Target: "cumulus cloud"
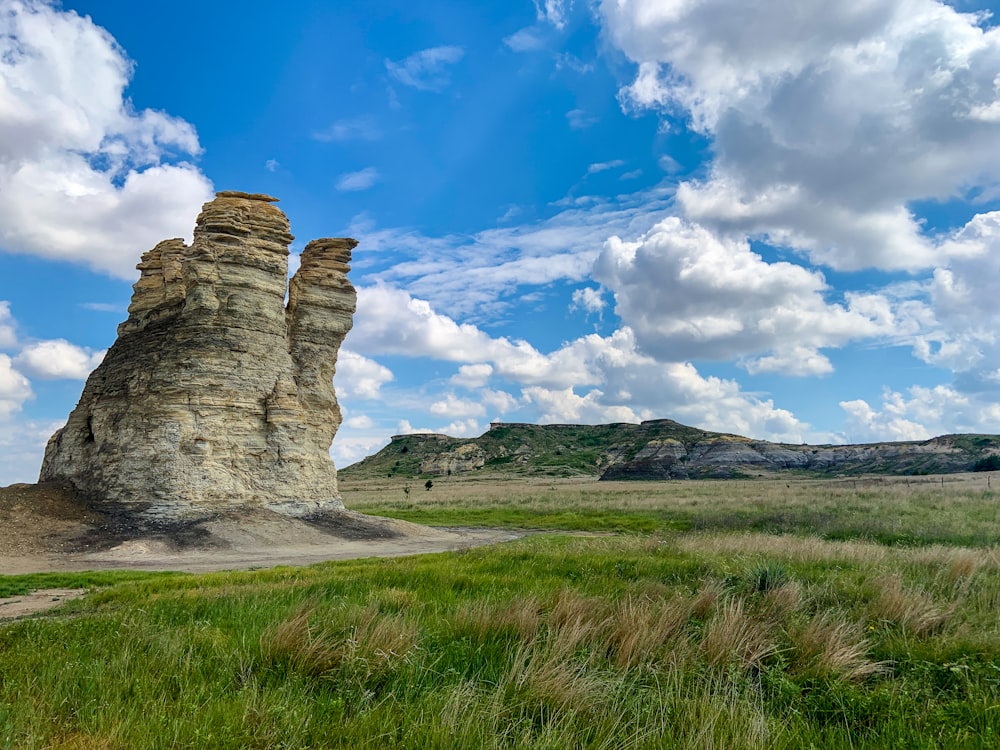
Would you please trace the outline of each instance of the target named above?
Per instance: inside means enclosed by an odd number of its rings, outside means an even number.
[[[17,340],[15,322],[10,311],[10,303],[7,301],[0,300],[0,349],[9,349],[15,347]]]
[[[574,342],[566,348],[585,362],[594,375],[590,380],[577,385],[561,388],[530,386],[524,389],[525,396],[542,411],[542,422],[580,422],[636,421],[668,415],[679,421],[706,429],[738,433],[765,439],[799,442],[814,436],[807,424],[801,422],[786,410],[775,407],[773,401],[744,393],[736,381],[701,375],[690,362],[661,362],[639,351],[632,331],[624,327],[608,337],[590,335]]]
[[[0,429],[0,487],[19,482],[32,483],[38,480],[39,470],[48,438],[61,427],[62,423],[27,420],[18,422],[16,429]],[[0,395],[0,416],[2,416],[3,402]],[[4,372],[0,361],[0,373]],[[0,374],[0,383],[4,377]]]
[[[735,381],[702,376],[691,363],[659,360],[640,350],[633,330],[626,326],[606,337],[593,334],[570,341],[553,351],[544,354],[525,342],[493,337],[471,324],[460,324],[402,290],[381,286],[359,289],[358,315],[352,335],[352,346],[372,357],[381,354],[421,357],[462,364],[451,384],[480,389],[488,377],[491,382],[510,384],[508,389],[480,391],[462,398],[446,393],[435,399],[428,414],[469,420],[487,414],[493,416],[526,408],[546,422],[571,422],[634,421],[667,415],[707,429],[737,431],[756,437],[801,442],[812,435],[808,426],[767,399],[743,392]]]
[[[571,310],[581,309],[588,313],[601,315],[607,303],[602,294],[600,289],[588,287],[578,289],[574,290],[572,297]]]
[[[846,439],[850,442],[889,440],[922,440],[950,433],[993,433],[1000,422],[1000,403],[991,397],[961,392],[946,384],[932,387],[916,386],[909,388],[907,394],[888,389],[883,394],[881,403],[876,408],[861,399],[839,403],[846,415]]]
[[[991,114],[1000,110],[1000,93],[995,83],[1000,72],[1000,30],[982,25],[983,17],[964,13],[936,0],[877,0],[867,3],[828,3],[821,0],[782,0],[761,5],[729,0],[695,0],[679,3],[638,0],[619,2],[604,1],[599,8],[611,41],[638,65],[635,80],[620,93],[626,107],[659,109],[668,118],[685,118],[695,130],[711,138],[715,160],[706,179],[682,183],[676,199],[688,218],[718,229],[761,235],[809,254],[813,261],[841,269],[917,269],[931,267],[940,253],[909,208],[912,201],[963,196],[971,187],[995,188],[1000,158],[1000,123]]]
[[[0,420],[5,420],[20,411],[24,402],[33,397],[33,394],[29,380],[22,373],[15,369],[14,364],[9,356],[5,354],[0,354]]]
[[[140,253],[165,237],[189,235],[193,217],[212,194],[210,182],[194,165],[182,159],[196,157],[201,151],[194,128],[183,120],[155,110],[135,111],[125,92],[134,67],[111,35],[88,19],[41,0],[1,0],[0,5],[0,249],[78,263],[124,278],[131,278]]]
[[[394,379],[393,373],[386,367],[375,361],[343,347],[338,354],[335,384],[339,399],[375,399],[379,398],[381,387]]]
[[[95,351],[71,343],[63,339],[36,342],[25,346],[15,358],[16,364],[29,375],[42,379],[71,379],[84,380],[97,365],[103,360],[106,350]]]
[[[1000,297],[997,293],[996,279],[1000,277],[1000,211],[977,215],[940,244],[948,259],[947,264],[935,270],[926,290],[926,301],[913,303],[914,315],[923,315],[919,332],[913,337],[914,352],[918,358],[930,364],[949,369],[959,374],[955,384],[962,390],[1000,392],[1000,351],[997,332],[1000,328]]]
[[[344,419],[343,427],[355,430],[363,430],[370,429],[375,426],[375,422],[367,415],[361,414]]]
[[[440,417],[456,418],[479,417],[486,416],[485,406],[481,403],[471,399],[462,399],[448,392],[443,398],[431,403],[428,410],[431,414]]]
[[[808,347],[791,345],[786,347],[777,347],[772,354],[747,361],[745,367],[750,374],[775,373],[792,376],[804,376],[823,375],[833,372],[833,365],[826,356],[814,349]]]
[[[722,238],[704,228],[670,216],[634,243],[611,237],[595,266],[595,278],[615,293],[616,313],[632,328],[642,349],[667,362],[691,359],[729,359],[771,351],[773,356],[756,360],[750,367],[763,372],[789,362],[792,354],[807,360],[789,374],[816,374],[830,371],[829,361],[815,351],[820,347],[839,346],[855,339],[892,334],[896,323],[888,304],[881,304],[877,295],[848,295],[844,304],[826,302],[825,295],[830,291],[822,274],[788,262],[766,263],[744,240]]]
[[[452,384],[471,389],[480,388],[485,386],[493,372],[493,367],[485,363],[461,365],[458,371],[450,380]]]
[[[419,51],[400,61],[385,60],[385,66],[390,75],[400,83],[418,90],[437,92],[442,90],[450,84],[450,66],[460,61],[464,55],[464,50],[457,46],[439,46]]]
[[[361,170],[340,175],[336,183],[336,190],[348,192],[368,190],[377,182],[379,176],[378,170],[373,167],[368,167]]]
[[[489,362],[497,375],[521,380],[545,382],[569,381],[583,373],[573,371],[559,372],[551,361],[525,341],[494,338],[472,324],[460,324],[450,317],[436,312],[427,301],[412,297],[408,292],[383,285],[358,288],[358,310],[351,336],[352,346],[371,355],[390,354],[409,356],[424,356],[443,361],[470,363]]]
[[[387,444],[391,435],[397,432],[392,429],[385,429],[377,426],[365,427],[358,425],[349,425],[347,419],[338,432],[331,446],[330,455],[339,469],[361,460],[375,453]]]

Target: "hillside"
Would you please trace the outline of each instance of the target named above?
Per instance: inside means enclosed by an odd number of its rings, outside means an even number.
[[[517,423],[495,423],[483,436],[463,439],[428,433],[393,436],[389,445],[374,455],[339,471],[344,478],[397,477],[429,478],[474,472],[492,475],[540,476],[598,476],[603,479],[674,479],[754,477],[787,471],[806,476],[826,476],[876,474],[909,475],[1000,469],[1000,435],[948,435],[921,441],[842,445],[781,444],[701,430],[664,419],[635,424],[621,423],[602,425],[537,425]]]

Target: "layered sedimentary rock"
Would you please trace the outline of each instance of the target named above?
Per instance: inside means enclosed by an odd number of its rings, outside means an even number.
[[[196,518],[240,507],[266,507],[296,516],[342,507],[329,448],[341,419],[333,384],[338,349],[351,325],[357,296],[346,276],[354,239],[312,240],[302,253],[300,269],[288,283],[288,246],[292,239],[287,218],[268,196],[223,191],[202,208],[190,247],[178,239],[163,241],[142,257],[127,320],[119,326],[117,340],[87,382],[78,406],[47,445],[40,480],[67,480],[92,502],[122,505],[152,519]]]

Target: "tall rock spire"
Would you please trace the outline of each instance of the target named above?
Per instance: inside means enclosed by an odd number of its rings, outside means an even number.
[[[316,239],[306,246],[298,273],[287,283],[288,245],[292,239],[287,218],[269,196],[221,191],[199,214],[191,247],[176,239],[163,241],[142,256],[127,320],[118,327],[118,338],[86,383],[80,402],[47,446],[39,480],[69,480],[89,501],[123,506],[151,519],[187,519],[244,507],[263,507],[298,516],[342,507],[329,447],[341,420],[333,382],[338,349],[351,326],[357,295],[347,276],[353,239]]]

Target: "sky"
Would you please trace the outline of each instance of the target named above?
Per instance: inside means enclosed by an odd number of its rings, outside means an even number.
[[[781,442],[834,443],[924,439],[948,433],[1000,433],[1000,29],[996,5],[965,0],[869,0],[837,4],[822,0],[585,0],[257,2],[157,2],[0,0],[0,485],[36,480],[46,439],[63,423],[125,318],[140,255],[164,238],[190,237],[198,211],[220,189],[278,196],[295,233],[290,266],[309,239],[348,235],[357,239],[350,277],[358,290],[358,311],[338,362],[335,384],[345,416],[330,453],[341,468],[375,452],[394,434],[422,431],[477,437],[491,422],[602,423],[668,418],[693,426]]]

